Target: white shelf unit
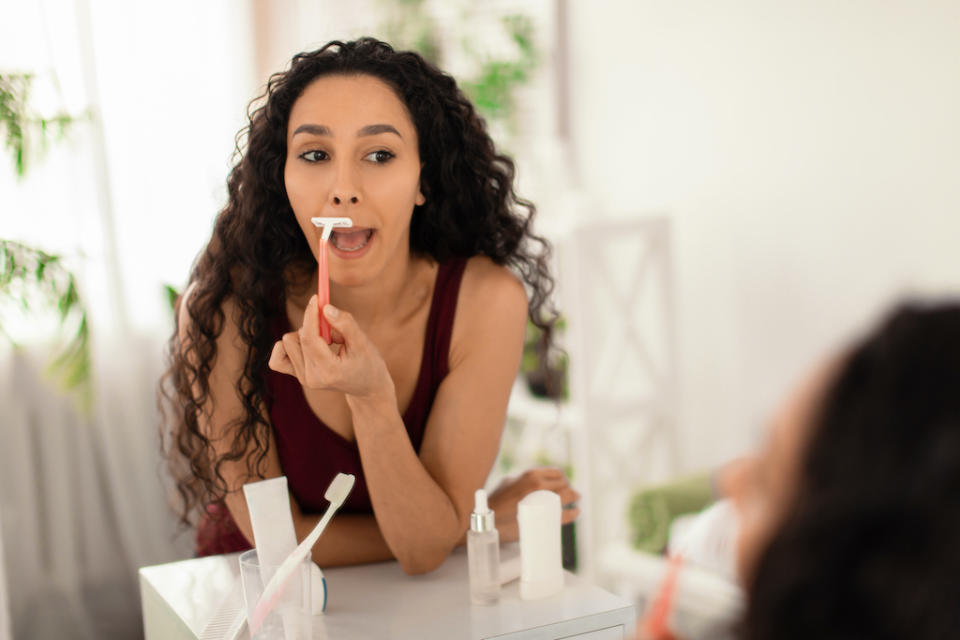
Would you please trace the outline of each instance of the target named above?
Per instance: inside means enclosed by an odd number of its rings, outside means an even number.
[[[558,306],[568,324],[561,341],[569,356],[570,398],[560,403],[533,397],[520,378],[513,389],[500,459],[489,484],[494,487],[504,474],[501,463],[508,456],[514,472],[539,463],[545,457],[573,468],[573,484],[583,497],[577,531],[579,575],[615,590],[623,577],[610,572],[600,560],[609,549],[622,549],[629,540],[627,512],[630,495],[636,487],[666,480],[678,471],[676,388],[676,319],[669,220],[660,215],[619,220],[603,220],[557,230],[549,236],[556,248],[559,291]]]

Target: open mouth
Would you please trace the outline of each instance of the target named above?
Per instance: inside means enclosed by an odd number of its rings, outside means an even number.
[[[331,236],[330,240],[336,249],[345,252],[355,252],[361,250],[368,244],[374,233],[374,229],[345,229],[343,230],[334,230]]]

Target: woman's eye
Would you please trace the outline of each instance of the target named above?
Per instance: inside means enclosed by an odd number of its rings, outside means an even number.
[[[385,150],[380,150],[369,153],[365,158],[367,160],[379,164],[387,163],[396,156],[392,153]]]
[[[318,150],[313,150],[302,153],[299,157],[309,162],[313,163],[322,161],[328,158],[326,152]]]

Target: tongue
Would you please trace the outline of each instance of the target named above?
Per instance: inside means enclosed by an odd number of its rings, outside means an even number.
[[[351,249],[356,248],[364,244],[368,239],[370,230],[360,230],[358,231],[333,231],[333,239],[336,246],[342,249]]]

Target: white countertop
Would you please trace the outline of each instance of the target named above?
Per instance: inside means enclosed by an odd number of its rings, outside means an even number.
[[[407,639],[441,638],[487,639],[546,639],[575,637],[622,638],[632,634],[635,614],[631,603],[565,572],[565,589],[555,596],[533,601],[520,600],[517,580],[503,587],[499,604],[491,606],[470,605],[466,549],[458,549],[436,571],[420,576],[407,576],[396,561],[325,570],[329,596],[325,615],[314,618],[314,637],[328,639],[381,638]],[[146,640],[177,638],[197,639],[239,576],[237,554],[182,561],[139,569]],[[504,558],[516,554],[515,545],[503,547]]]

